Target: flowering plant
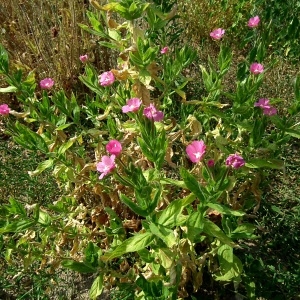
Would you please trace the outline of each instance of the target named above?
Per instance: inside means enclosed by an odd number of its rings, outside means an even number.
[[[80,24],[80,27],[98,37],[100,45],[120,51],[117,60],[110,70],[101,74],[88,62],[79,78],[93,93],[82,100],[73,95],[68,96],[62,91],[36,93],[34,77],[30,74],[25,78],[9,72],[8,54],[1,48],[0,71],[9,85],[9,92],[15,92],[25,112],[9,115],[7,130],[19,144],[30,151],[41,153],[45,159],[30,175],[35,176],[50,168],[67,195],[44,208],[36,206],[33,215],[13,200],[0,213],[10,216],[6,223],[1,223],[1,233],[23,232],[27,251],[37,253],[36,257],[28,256],[27,265],[38,259],[45,264],[55,261],[55,267],[62,266],[79,272],[97,274],[89,295],[95,300],[105,287],[110,289],[125,282],[130,288],[132,299],[172,299],[187,298],[201,289],[203,273],[207,271],[214,280],[239,285],[246,276],[241,262],[235,254],[241,240],[255,238],[255,227],[247,221],[248,212],[256,211],[260,204],[258,178],[261,168],[283,169],[283,162],[277,159],[277,150],[292,136],[300,136],[292,119],[300,112],[298,92],[296,102],[290,108],[291,119],[286,119],[274,114],[274,109],[266,99],[255,102],[265,72],[263,66],[250,60],[238,68],[236,88],[230,91],[225,90],[222,84],[231,64],[233,54],[230,48],[220,42],[220,52],[215,65],[210,58],[208,67],[200,66],[205,90],[200,100],[191,99],[185,92],[185,87],[191,80],[184,71],[196,59],[196,53],[189,45],[177,50],[171,37],[173,26],[171,12],[164,12],[159,5],[130,0],[124,0],[101,6],[95,1],[91,2],[100,13],[87,12],[91,25]],[[33,243],[24,232],[28,229],[39,230],[39,236]],[[220,27],[209,35],[214,39],[220,40],[226,31]],[[48,79],[40,83],[42,89],[50,89],[55,81]],[[126,19],[122,25],[113,20],[111,11]],[[145,18],[148,25],[143,27],[133,19]],[[7,114],[8,107],[1,105],[2,114]],[[270,124],[276,128],[270,132],[267,128]],[[156,38],[163,34],[165,39]],[[263,108],[263,115],[257,107]]]

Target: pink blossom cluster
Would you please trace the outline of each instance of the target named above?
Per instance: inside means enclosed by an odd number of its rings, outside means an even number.
[[[97,171],[101,173],[99,177],[99,179],[104,179],[102,178],[112,172],[115,168],[116,167],[115,162],[115,160],[116,156],[120,155],[122,151],[122,147],[121,143],[117,140],[110,140],[106,146],[106,149],[109,154],[111,154],[111,156],[106,155],[101,158],[101,162],[98,162],[96,165]]]
[[[263,114],[266,115],[272,116],[277,114],[277,110],[276,108],[271,106],[269,102],[270,102],[270,100],[265,98],[261,98],[262,99],[258,99],[260,100],[253,105],[256,107],[261,107],[259,108],[263,109]]]
[[[199,140],[201,141],[194,141],[186,147],[186,152],[189,158],[193,163],[197,163],[202,160],[202,159],[205,154],[206,150],[206,146],[203,140]]]
[[[82,63],[84,63],[88,61],[88,55],[86,54],[82,55],[81,54],[79,58]]]
[[[225,30],[221,28],[220,28],[213,30],[210,34],[210,36],[215,40],[220,40],[223,36],[225,34]]]
[[[151,120],[158,122],[162,121],[164,117],[164,113],[156,108],[152,102],[149,106],[144,108],[143,113],[144,116]],[[126,105],[122,107],[122,111],[123,113],[134,112],[138,111],[142,103],[142,101],[138,98],[132,98],[127,100]]]
[[[52,88],[54,84],[54,80],[51,78],[46,78],[40,81],[40,86],[43,90],[44,89],[48,90]]]
[[[122,146],[120,142],[116,140],[110,140],[106,146],[107,151],[111,156],[106,155],[101,158],[101,162],[96,163],[97,171],[101,173],[98,179],[102,179],[105,176],[112,172],[115,168],[115,160],[116,156],[120,155],[122,151]],[[144,108],[143,115],[149,119],[155,121],[159,122],[159,121],[163,120],[164,116],[163,112],[156,109],[154,105],[150,104],[148,107]],[[128,99],[126,105],[122,107],[122,112],[125,113],[132,112],[136,112],[141,107],[142,101],[138,98],[132,98]]]
[[[0,106],[0,114],[3,115],[8,115],[10,111],[10,109],[8,105],[7,104],[3,104],[1,105]]]
[[[139,108],[142,103],[142,101],[138,98],[130,98],[132,99],[128,99],[126,105],[122,107],[122,112],[125,113],[131,112],[135,112],[140,109]]]
[[[115,155],[107,156],[106,155],[102,157],[101,162],[97,163],[96,168],[97,166],[97,171],[101,173],[99,177],[99,179],[104,179],[102,178],[111,172],[115,169],[115,160],[116,156]]]
[[[210,33],[211,38],[215,40],[219,40],[224,36],[225,32],[226,31],[222,28],[218,28],[214,30]],[[255,17],[251,17],[248,21],[248,27],[253,28],[257,27],[259,25],[260,21],[260,20],[259,16],[253,16]],[[162,51],[161,53],[163,53]]]
[[[111,71],[106,71],[108,72],[105,72],[98,76],[99,80],[99,84],[102,86],[109,86],[113,84],[115,80],[115,76],[114,75]]]
[[[106,146],[106,148],[107,152],[111,154],[116,156],[120,155],[122,151],[122,147],[121,143],[117,140],[111,140],[111,142],[110,140]]]
[[[245,165],[245,161],[244,160],[240,155],[236,154],[233,154],[229,155],[225,162],[227,166],[231,167],[235,169],[237,169]]]
[[[248,22],[248,27],[253,28],[257,27],[259,25],[260,21],[260,20],[259,16],[255,16],[255,17],[250,18]]]
[[[163,47],[160,52],[162,54],[166,54],[169,50],[170,49],[166,46],[167,47]]]
[[[250,72],[255,75],[257,75],[263,72],[264,70],[264,68],[262,64],[258,63],[254,63],[250,65]]]
[[[203,140],[199,140],[201,141],[194,141],[186,147],[186,152],[189,158],[193,163],[197,163],[201,161],[203,158],[206,152],[206,146]],[[237,169],[245,165],[245,162],[243,158],[237,154],[230,154],[226,160],[226,165],[234,168]],[[215,164],[215,160],[211,159],[207,162],[208,167],[212,168]]]
[[[151,103],[148,107],[144,108],[143,113],[143,115],[149,119],[154,121],[159,122],[163,120],[164,116],[163,112],[156,109],[154,105],[154,104]]]

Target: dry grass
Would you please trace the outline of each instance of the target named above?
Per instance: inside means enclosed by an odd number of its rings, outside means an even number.
[[[78,25],[78,23],[88,24],[88,20],[86,16],[86,10],[93,10],[93,6],[89,5],[89,1],[62,0],[33,0],[27,1],[12,0],[8,1],[4,1],[0,5],[1,42],[9,52],[13,67],[25,69],[28,72],[32,70],[36,73],[37,82],[46,77],[51,77],[55,79],[56,87],[64,88],[67,92],[71,90],[80,92],[82,88],[77,76],[82,72],[83,66],[78,57],[83,54],[88,54],[90,59],[99,70],[100,73],[109,67],[110,62],[105,54],[106,49],[101,48],[97,43],[97,39],[84,31]]]

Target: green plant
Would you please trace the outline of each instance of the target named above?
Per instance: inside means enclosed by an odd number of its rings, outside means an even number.
[[[178,50],[174,45],[161,51],[178,33],[173,31],[172,14],[155,3],[147,3],[143,1],[126,0],[102,5],[94,1],[92,5],[100,11],[86,13],[91,25],[79,24],[81,28],[98,37],[102,46],[118,51],[117,67],[100,74],[91,63],[86,63],[85,72],[79,78],[95,94],[85,98],[82,104],[73,93],[68,97],[64,91],[47,91],[37,94],[33,75],[23,76],[22,71],[10,72],[7,52],[1,47],[0,70],[9,86],[2,91],[15,93],[25,113],[10,112],[7,129],[17,143],[29,150],[41,153],[45,158],[30,175],[35,176],[52,167],[55,178],[69,195],[43,207],[36,205],[31,212],[12,197],[0,212],[3,217],[0,228],[4,241],[3,246],[8,253],[20,253],[21,257],[34,253],[29,262],[41,261],[43,266],[51,261],[78,272],[98,274],[89,292],[92,300],[102,293],[105,282],[107,288],[118,286],[119,290],[125,286],[136,299],[176,299],[191,296],[201,289],[204,273],[215,281],[233,284],[235,289],[242,285],[247,287],[249,298],[254,298],[253,283],[245,272],[241,261],[236,254],[236,250],[246,248],[241,240],[256,239],[255,226],[248,221],[249,212],[258,210],[261,201],[260,180],[264,168],[283,170],[284,164],[277,156],[291,137],[299,137],[299,126],[295,121],[299,112],[299,76],[296,81],[295,90],[296,99],[289,108],[287,116],[276,115],[276,101],[256,98],[264,77],[263,66],[246,61],[238,66],[236,85],[233,91],[224,91],[223,83],[232,63],[232,52],[226,43],[221,44],[216,63],[209,57],[207,66],[200,66],[205,94],[199,99],[188,99],[184,89],[190,80],[184,72],[196,57],[196,52],[187,45]],[[112,13],[120,14],[125,20],[121,25],[113,18]],[[39,232],[38,239],[31,242],[29,232]],[[162,32],[162,23],[164,27],[163,39],[157,38]],[[187,292],[187,286],[192,286],[191,291]],[[144,23],[137,22],[143,17]],[[101,173],[99,179],[96,170]]]
[[[299,58],[299,54],[297,50],[299,46],[299,19],[297,16],[300,12],[300,6],[299,1],[268,1],[268,2],[257,0],[255,2],[256,10],[261,16],[266,24],[270,24],[268,27],[264,26],[262,31],[268,31],[268,37],[269,47],[272,47],[272,52],[279,53],[283,56],[288,56],[296,62]],[[279,28],[283,28],[283,30],[278,31]]]

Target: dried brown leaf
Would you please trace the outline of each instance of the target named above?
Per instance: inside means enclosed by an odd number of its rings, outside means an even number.
[[[147,87],[138,80],[134,83],[133,88],[133,90],[136,96],[141,99],[144,105],[146,106],[150,105],[151,101],[150,100],[150,91],[146,88]]]
[[[120,70],[112,69],[111,71],[114,75],[117,80],[127,80],[131,75],[129,71],[127,70],[129,69]]]
[[[172,149],[172,147],[168,147],[166,152],[166,156],[165,159],[169,165],[169,166],[173,168],[177,168],[177,165],[176,164],[172,162],[172,157],[174,153]]]

